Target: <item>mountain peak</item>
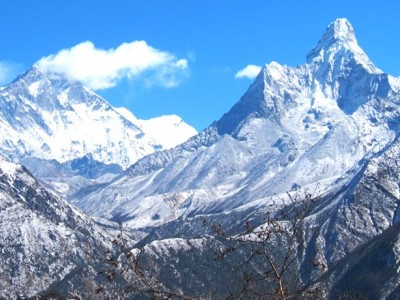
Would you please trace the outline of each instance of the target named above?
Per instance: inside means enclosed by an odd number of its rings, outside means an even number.
[[[66,76],[60,73],[52,72],[48,70],[45,70],[37,64],[33,64],[28,70],[18,76],[12,83],[17,83],[22,80],[28,87],[33,85],[35,88],[39,85],[45,85],[50,86],[55,89],[64,89],[68,87],[78,87],[83,88],[83,84],[78,81],[73,81],[69,80]],[[34,97],[38,97],[37,90],[33,94]]]
[[[21,80],[24,80],[27,84],[46,78],[46,76],[44,72],[36,65],[32,65],[28,70],[18,76],[12,83],[17,82]]]
[[[316,60],[321,60],[321,57],[332,48],[338,49],[345,45],[349,46],[349,48],[356,49],[356,51],[362,50],[358,47],[357,42],[352,25],[350,23],[346,18],[340,18],[329,24],[325,32],[319,41],[316,47],[311,50],[307,55],[307,62],[310,63]]]
[[[345,54],[348,58],[352,57],[356,62],[364,67],[368,72],[378,74],[383,72],[375,67],[363,50],[359,46],[354,33],[353,27],[349,21],[345,18],[340,18],[329,24],[325,32],[319,41],[316,47],[311,50],[307,55],[307,64],[318,64],[326,62],[331,62],[337,57],[342,58]]]
[[[352,25],[350,23],[346,18],[340,18],[335,20],[335,21],[328,25],[328,27],[322,39],[328,40],[327,41],[327,42],[340,40],[341,41],[353,42],[357,43]]]

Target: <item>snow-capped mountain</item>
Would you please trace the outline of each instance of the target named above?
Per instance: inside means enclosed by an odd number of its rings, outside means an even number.
[[[157,226],[179,218],[258,206],[277,194],[318,185],[322,191],[326,190],[361,161],[373,156],[392,142],[397,134],[400,115],[398,107],[400,80],[384,73],[375,67],[357,43],[352,26],[346,19],[339,19],[330,25],[314,49],[309,52],[306,64],[295,67],[282,66],[275,62],[266,65],[238,103],[218,121],[202,132],[176,148],[144,157],[111,183],[88,191],[81,191],[71,200],[90,214],[123,220],[133,227]]]
[[[311,193],[316,204],[305,218],[299,233],[305,246],[293,249],[296,255],[290,270],[290,280],[307,286],[311,283],[327,288],[325,296],[333,298],[339,293],[356,293],[367,299],[398,299],[400,295],[398,272],[400,265],[399,237],[400,201],[399,169],[400,163],[400,80],[379,70],[358,45],[352,26],[346,19],[339,19],[330,24],[315,48],[308,53],[306,64],[294,67],[284,66],[274,62],[266,65],[240,100],[222,118],[200,133],[177,147],[145,156],[109,182],[104,178],[96,178],[103,170],[119,166],[94,162],[96,153],[75,160],[62,162],[37,159],[27,160],[32,168],[44,177],[61,171],[68,178],[76,178],[75,193],[70,200],[89,214],[106,218],[122,224],[124,229],[141,229],[140,236],[147,235],[136,247],[144,245],[142,255],[151,261],[144,272],[154,272],[169,286],[199,298],[225,298],[244,281],[237,271],[244,263],[259,275],[263,264],[268,264],[264,256],[259,263],[250,263],[244,258],[253,255],[251,247],[232,252],[231,257],[219,264],[215,258],[216,250],[223,248],[224,239],[211,237],[212,230],[203,223],[218,224],[231,236],[243,231],[243,225],[264,226],[269,212],[294,209],[284,201],[292,196]],[[85,255],[94,251],[107,235],[85,215],[41,187],[24,168],[0,157],[1,244],[13,246],[6,249],[0,270],[19,270],[0,275],[5,276],[3,296],[8,297],[18,290],[29,296],[41,290],[51,291],[51,282],[56,288],[85,283],[77,274],[93,279],[95,274],[90,263],[83,272],[77,267]],[[119,116],[142,132],[147,125],[120,109]],[[275,239],[268,240],[279,256],[285,243],[284,236],[282,244]],[[83,174],[86,179],[95,178],[102,184],[87,187],[80,181]],[[53,264],[53,257],[66,259],[69,269],[58,269],[60,259]],[[49,111],[53,104],[48,98],[35,97]],[[273,222],[285,224],[291,216],[287,214]],[[34,282],[32,293],[18,287]],[[9,103],[8,110],[21,118],[21,114]],[[52,282],[48,274],[56,274],[57,279]],[[39,253],[45,258],[41,265],[38,261]],[[21,252],[15,251],[15,245],[21,245]],[[16,119],[15,128],[23,125]],[[10,103],[17,98],[4,98]],[[172,123],[180,123],[179,119],[173,118]],[[315,268],[315,261],[324,268]],[[31,279],[33,273],[41,275]]]
[[[96,286],[94,278],[99,275],[93,268],[96,263],[93,257],[100,255],[110,243],[112,237],[94,223],[92,219],[63,200],[43,188],[29,172],[23,166],[12,163],[4,157],[0,155],[0,242],[1,246],[0,263],[0,297],[9,299],[29,297],[41,294],[46,298],[45,294],[54,292],[58,295],[63,295],[62,289],[68,296],[68,291],[73,292],[79,291],[79,295],[93,295]]]
[[[183,121],[179,116],[175,115],[166,115],[158,117],[145,120],[143,119],[138,119],[133,115],[131,111],[123,107],[115,108],[120,114],[143,130],[148,136],[158,142],[165,149],[169,149],[174,147],[185,142],[191,137],[198,133],[194,128]]]
[[[0,146],[2,153],[16,160],[20,160],[27,157],[34,157],[42,159],[54,159],[61,163],[91,154],[95,160],[108,164],[117,164],[125,168],[135,162],[142,157],[155,151],[162,150],[164,146],[143,130],[116,111],[113,107],[102,98],[78,82],[69,82],[62,75],[42,72],[36,65],[29,70],[0,91],[0,126],[3,133],[0,138]],[[182,139],[190,137],[195,132],[181,131],[178,133],[187,136]],[[176,132],[172,132],[172,136],[176,136]]]

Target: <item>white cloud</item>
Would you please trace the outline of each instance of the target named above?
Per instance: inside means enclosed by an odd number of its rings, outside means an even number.
[[[235,74],[235,78],[237,79],[242,78],[254,79],[259,73],[260,72],[262,67],[261,66],[253,65],[247,65],[246,67],[240,70]]]
[[[4,85],[9,83],[20,73],[22,69],[22,65],[10,62],[4,61],[0,61],[0,85]]]
[[[160,85],[168,88],[177,86],[186,74],[188,67],[188,61],[185,59],[179,59],[173,54],[153,48],[144,41],[136,41],[121,44],[117,48],[108,50],[96,48],[92,42],[86,41],[68,49],[64,49],[55,54],[40,59],[36,64],[45,71],[64,74],[68,79],[80,81],[89,87],[95,90],[110,88],[117,85],[118,81],[124,78],[134,79],[144,75],[148,85]]]

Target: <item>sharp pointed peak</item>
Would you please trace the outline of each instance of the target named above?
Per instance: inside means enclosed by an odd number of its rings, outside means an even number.
[[[329,39],[333,39],[335,41],[339,40],[348,42],[352,42],[357,43],[354,32],[353,27],[349,21],[345,18],[339,18],[335,20],[335,21],[328,25],[326,32],[323,37],[325,37]]]
[[[375,67],[363,50],[359,46],[354,31],[353,27],[349,21],[345,18],[339,18],[329,24],[325,32],[319,41],[316,47],[313,48],[307,55],[307,64],[320,64],[326,62],[328,62],[336,57],[342,57],[342,55],[350,55],[347,57],[353,57],[357,62],[357,63],[362,65],[371,73],[382,73],[382,71]]]
[[[317,58],[318,58],[332,48],[339,48],[345,44],[351,46],[357,50],[357,51],[361,50],[358,46],[353,27],[349,21],[345,18],[338,18],[333,22],[329,24],[324,34],[323,34],[316,47],[311,50],[307,55],[307,62],[310,63]]]

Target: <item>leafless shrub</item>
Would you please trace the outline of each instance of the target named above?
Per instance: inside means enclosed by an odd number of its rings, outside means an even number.
[[[275,299],[279,300],[290,299],[317,299],[323,297],[324,291],[315,288],[311,289],[305,284],[298,280],[299,276],[292,272],[298,272],[298,262],[299,254],[306,248],[305,231],[309,230],[306,220],[316,206],[317,198],[312,196],[317,193],[317,189],[311,193],[308,191],[291,193],[287,193],[286,197],[277,197],[272,201],[266,214],[263,225],[254,227],[250,221],[244,223],[244,229],[242,233],[235,235],[228,234],[220,224],[209,224],[208,219],[203,219],[203,226],[211,228],[216,238],[224,245],[215,255],[215,261],[225,261],[227,257],[232,255],[238,257],[237,264],[234,269],[236,282],[232,289],[223,299]],[[108,282],[114,284],[121,298],[146,297],[152,299],[194,299],[193,297],[187,296],[179,289],[169,287],[164,280],[160,279],[157,271],[160,267],[145,251],[145,247],[130,250],[121,232],[112,243],[113,247],[105,252],[105,260],[109,268],[101,272],[106,278]],[[316,260],[311,262],[314,268],[318,268],[323,272],[326,267],[323,262]],[[96,292],[101,293],[106,290],[107,286],[99,286]],[[215,298],[221,297],[217,290]]]
[[[299,271],[295,266],[300,252],[305,250],[306,245],[305,238],[305,230],[308,230],[306,220],[316,206],[317,197],[312,196],[317,193],[317,188],[311,193],[306,190],[303,194],[297,193],[287,193],[285,199],[278,197],[270,203],[269,210],[265,217],[263,225],[255,227],[249,222],[244,223],[244,232],[230,237],[218,223],[211,226],[215,235],[228,241],[228,246],[215,255],[217,259],[223,260],[229,255],[236,252],[247,253],[247,257],[238,270],[241,274],[241,288],[236,298],[253,298],[276,299],[306,298],[315,299],[323,296],[323,292],[317,288],[309,289],[307,285],[297,280],[297,274],[292,273]],[[323,262],[313,260],[313,266],[324,271],[326,267]],[[207,220],[203,220],[203,225],[207,227]]]

